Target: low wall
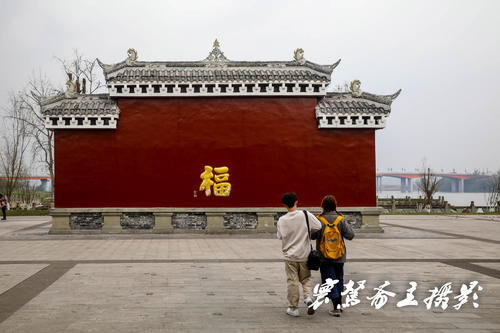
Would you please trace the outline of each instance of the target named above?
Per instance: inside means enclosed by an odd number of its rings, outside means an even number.
[[[211,233],[276,232],[276,224],[280,216],[285,214],[286,210],[282,208],[57,208],[49,210],[53,222],[49,233],[54,234],[83,233],[184,233],[188,232]],[[360,232],[384,232],[379,223],[379,216],[384,208],[374,207],[345,207],[339,209],[346,220],[350,223]],[[321,208],[316,207],[298,208],[305,209],[314,214],[320,214]]]
[[[384,209],[384,213],[417,213],[422,212],[445,213],[471,213],[500,211],[500,201],[492,207],[488,206],[476,206],[474,201],[471,201],[469,206],[454,206],[445,201],[443,196],[438,197],[438,199],[432,199],[430,207],[424,206],[424,201],[421,197],[417,198],[411,198],[407,196],[403,198],[377,198],[377,202],[378,206]]]

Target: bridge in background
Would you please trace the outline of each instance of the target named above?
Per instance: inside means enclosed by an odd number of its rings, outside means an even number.
[[[43,191],[48,192],[50,188],[49,185],[49,183],[51,179],[49,176],[28,176],[24,177],[15,177],[21,180],[40,180],[41,183],[39,187],[38,187],[40,191]],[[0,180],[8,180],[9,178],[10,177],[0,176]]]
[[[391,172],[380,173],[376,173],[376,184],[377,192],[382,191],[383,187],[383,178],[385,177],[400,178],[400,192],[413,192],[413,188],[414,180],[417,180],[423,177],[422,173]],[[465,182],[467,181],[471,182],[483,179],[491,179],[492,175],[476,174],[443,173],[433,173],[437,177],[451,180],[451,192],[458,192],[463,193],[465,188]],[[19,179],[26,180],[41,180],[40,190],[44,191],[48,191],[50,178],[49,176],[29,176],[27,177],[19,177]],[[9,177],[0,176],[0,180],[5,180]]]
[[[476,181],[482,179],[489,179],[493,176],[488,175],[478,174],[469,174],[447,173],[434,173],[434,175],[440,178],[449,179],[451,180],[451,192],[458,192],[463,193],[465,188],[465,181]],[[383,177],[388,177],[399,178],[401,182],[400,189],[401,192],[413,192],[412,184],[413,180],[419,179],[423,177],[423,173],[404,173],[392,172],[390,173],[377,173],[376,176],[377,191],[382,191],[383,185]]]

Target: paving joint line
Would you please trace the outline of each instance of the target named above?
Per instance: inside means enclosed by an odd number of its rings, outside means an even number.
[[[69,262],[62,263],[53,263],[27,278],[0,295],[0,324],[7,319],[27,303],[37,296],[48,287],[51,285],[72,268],[75,266],[75,263]]]
[[[445,264],[459,268],[485,275],[498,279],[500,279],[500,271],[495,269],[490,268],[481,266],[470,262],[442,262]]]
[[[13,233],[21,232],[23,231],[27,231],[35,229],[42,227],[44,227],[53,223],[49,221],[50,222],[45,222],[38,224],[33,225],[28,227],[17,230],[16,229]]]

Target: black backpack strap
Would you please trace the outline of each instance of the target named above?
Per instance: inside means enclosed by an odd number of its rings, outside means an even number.
[[[308,215],[306,210],[303,210],[303,212],[305,216],[307,227],[308,236],[311,249],[312,251],[313,249],[311,241],[311,237],[309,223]]]

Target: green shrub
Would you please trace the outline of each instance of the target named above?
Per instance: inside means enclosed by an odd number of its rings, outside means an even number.
[[[10,216],[45,216],[49,215],[49,211],[47,210],[27,210],[16,209],[12,210],[8,210],[7,213],[7,217]]]

